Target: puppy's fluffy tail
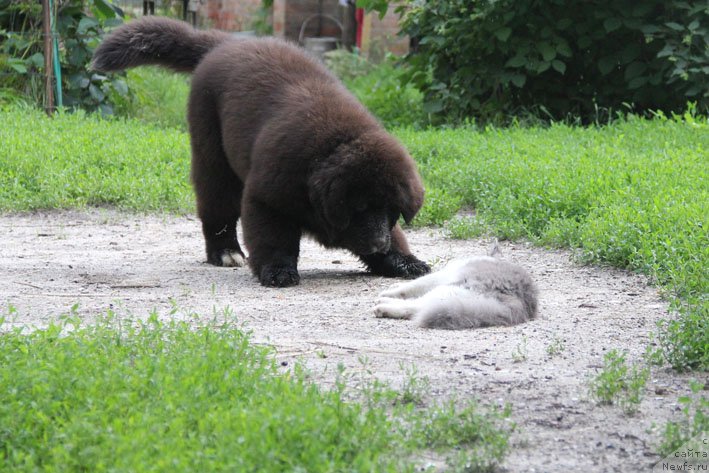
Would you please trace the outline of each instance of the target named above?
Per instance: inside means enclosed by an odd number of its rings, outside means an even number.
[[[105,72],[121,70],[142,65],[157,65],[167,67],[180,72],[191,72],[208,52],[221,43],[230,39],[230,34],[218,31],[200,31],[181,21],[161,17],[149,16],[130,22],[119,27],[110,34],[95,51],[91,66],[94,70]]]

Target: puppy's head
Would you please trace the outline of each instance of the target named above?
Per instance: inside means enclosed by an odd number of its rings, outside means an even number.
[[[346,248],[360,255],[388,252],[391,242],[391,230],[401,215],[408,224],[422,207],[424,191],[422,183],[412,159],[400,144],[385,132],[377,130],[337,147],[331,155],[319,161],[310,179],[310,199],[317,213],[326,224],[329,238],[333,244]]]

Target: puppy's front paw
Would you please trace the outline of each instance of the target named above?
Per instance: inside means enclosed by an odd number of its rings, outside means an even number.
[[[360,256],[363,262],[368,266],[369,270],[375,274],[386,277],[396,277],[412,279],[430,272],[430,267],[425,263],[416,258],[414,255],[404,255],[396,251],[392,251],[386,254],[376,254]]]
[[[274,287],[287,287],[294,286],[299,284],[300,278],[297,270],[295,267],[288,265],[266,265],[260,270],[259,281],[263,286]]]
[[[426,263],[420,260],[412,254],[410,255],[402,255],[403,260],[401,263],[402,271],[406,274],[402,277],[412,278],[416,278],[422,276],[431,272],[430,266]]]

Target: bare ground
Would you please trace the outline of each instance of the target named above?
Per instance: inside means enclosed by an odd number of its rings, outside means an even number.
[[[628,350],[630,360],[640,360],[658,320],[667,317],[667,305],[642,276],[619,270],[575,265],[569,252],[545,250],[523,243],[501,243],[504,257],[527,267],[538,283],[541,295],[539,319],[519,326],[453,332],[418,329],[409,322],[374,318],[372,308],[378,293],[394,281],[365,274],[357,260],[346,252],[325,250],[310,241],[303,241],[300,261],[301,285],[291,289],[268,289],[260,286],[247,269],[218,268],[206,265],[199,222],[189,217],[135,215],[108,210],[0,215],[0,296],[6,307],[13,306],[17,312],[5,325],[42,326],[78,304],[77,313],[88,322],[110,308],[123,317],[146,317],[153,308],[163,317],[211,318],[228,306],[252,333],[254,341],[274,345],[280,363],[290,365],[298,359],[312,370],[314,378],[323,384],[332,383],[340,363],[352,372],[370,370],[375,377],[399,385],[413,366],[430,381],[430,401],[452,398],[476,398],[487,404],[513,406],[512,420],[519,426],[512,438],[513,447],[503,466],[506,471],[649,471],[660,458],[654,453],[659,440],[658,427],[679,415],[678,396],[688,393],[688,378],[654,367],[639,413],[629,418],[617,407],[597,406],[588,396],[589,379],[601,368],[604,353],[612,349]],[[490,242],[449,240],[438,230],[407,231],[414,253],[437,267],[453,258],[485,253]],[[550,355],[550,345],[561,349]]]

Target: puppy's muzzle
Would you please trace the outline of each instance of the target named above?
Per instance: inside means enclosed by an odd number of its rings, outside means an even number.
[[[379,253],[387,253],[390,248],[390,239],[389,235],[382,235],[377,237],[372,240],[368,251],[365,255]]]

